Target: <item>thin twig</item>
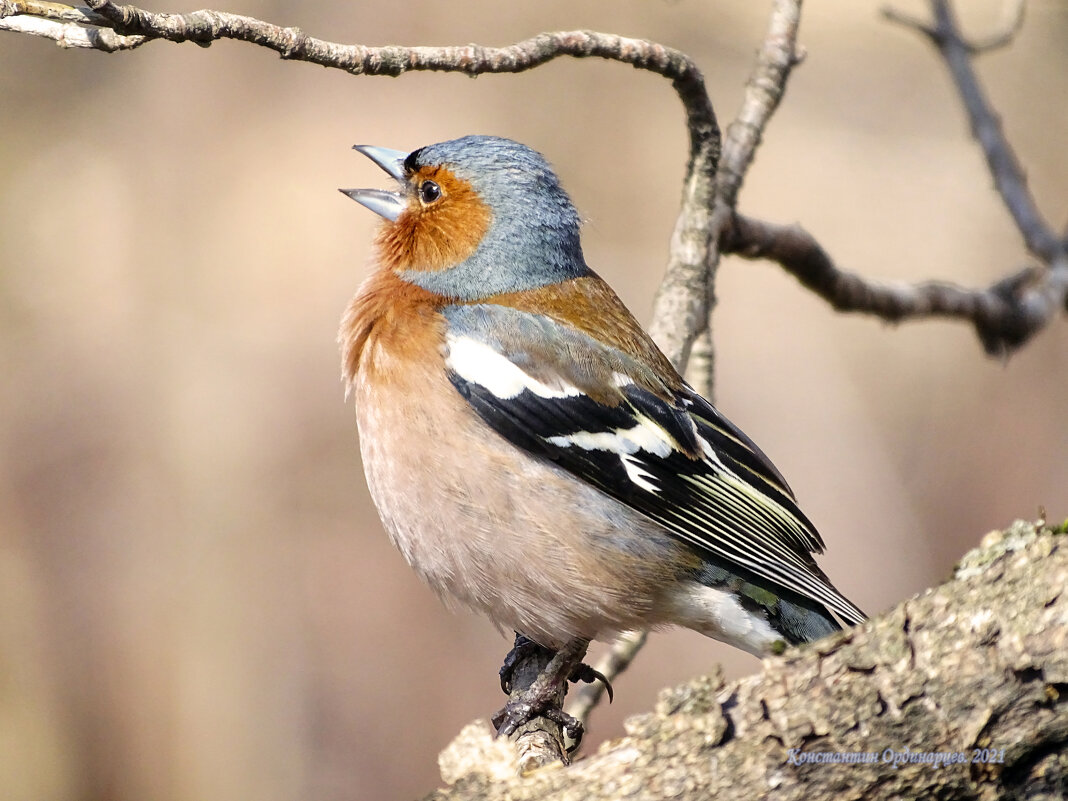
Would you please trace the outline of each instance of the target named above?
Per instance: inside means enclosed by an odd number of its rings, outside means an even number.
[[[87,8],[32,0],[11,2],[0,0],[0,29],[54,40],[59,47],[94,49],[106,52],[134,49],[149,41],[145,36],[121,36],[108,27],[94,27],[100,25],[108,25],[107,21]]]
[[[1045,267],[1028,269],[999,281],[987,291],[966,290],[937,281],[915,286],[877,284],[851,274],[838,272],[825,252],[804,231],[766,228],[759,232],[754,221],[739,225],[736,234],[740,251],[778,251],[780,257],[772,256],[838,308],[871,312],[891,320],[938,315],[966,319],[973,323],[988,354],[1007,354],[1028,340],[1061,310],[1068,310],[1068,238],[1060,238],[1043,218],[1027,186],[1025,174],[972,68],[971,56],[1012,40],[1022,23],[1024,2],[1016,0],[1008,26],[983,42],[969,43],[961,32],[948,0],[930,0],[933,22],[929,23],[885,8],[884,17],[921,33],[937,48],[947,66],[968,115],[972,132],[980,145],[996,188],[1029,249]]]
[[[1063,249],[1058,237],[1039,212],[1027,186],[1025,174],[1004,134],[998,117],[990,105],[972,67],[970,55],[978,49],[966,41],[960,30],[948,0],[930,0],[934,22],[929,24],[888,9],[883,11],[886,18],[922,33],[936,46],[946,63],[968,115],[973,135],[981,146],[996,187],[1023,237],[1027,248],[1046,264],[1051,263]]]
[[[690,149],[679,214],[670,239],[668,265],[653,300],[653,315],[649,333],[666,355],[681,372],[685,371],[693,342],[700,330],[706,326],[709,303],[709,277],[718,259],[714,246],[714,231],[711,211],[716,191],[716,174],[720,157],[721,138],[717,120],[702,83],[702,95],[687,103]]]
[[[695,334],[707,323],[708,265],[716,260],[711,257],[712,223],[710,216],[720,149],[720,129],[700,71],[689,56],[658,43],[591,31],[548,32],[506,47],[461,46],[457,47],[420,47],[344,45],[313,38],[296,27],[281,27],[250,17],[211,10],[179,14],[152,13],[133,6],[119,6],[107,0],[85,0],[91,9],[120,34],[179,42],[192,41],[204,47],[219,39],[234,39],[270,48],[285,58],[346,70],[352,74],[398,76],[411,71],[461,72],[470,75],[523,72],[565,55],[579,58],[596,57],[622,62],[669,78],[684,107],[690,146],[681,206],[671,243],[665,276],[654,303],[656,311],[651,333],[675,364],[684,368]],[[3,13],[28,13],[13,8],[19,4],[5,3]]]
[[[752,71],[748,79],[742,105],[737,116],[727,129],[718,170],[716,195],[710,224],[713,232],[713,249],[707,279],[707,299],[706,322],[693,349],[687,375],[692,385],[710,400],[714,400],[714,378],[715,352],[711,337],[713,311],[715,304],[715,273],[718,266],[720,241],[737,204],[738,195],[769,121],[779,105],[792,69],[802,59],[797,42],[802,0],[776,0],[771,13],[767,30]]]
[[[569,641],[555,654],[539,648],[517,661],[512,672],[512,684],[509,703],[521,705],[529,716],[532,711],[525,700],[532,694],[542,698],[551,693],[553,698],[552,708],[562,710],[568,679],[582,662],[589,645],[589,640],[576,638]],[[568,765],[570,761],[560,723],[546,716],[529,717],[510,735],[516,746],[520,772],[526,772],[558,761]]]
[[[472,75],[524,72],[562,56],[603,58],[626,63],[671,79],[687,111],[688,120],[697,127],[707,128],[715,123],[700,72],[689,57],[674,49],[649,41],[590,31],[565,31],[545,33],[506,47],[485,47],[478,45],[435,47],[371,46],[339,44],[309,36],[298,28],[278,26],[252,17],[212,10],[201,10],[183,14],[154,13],[132,6],[119,6],[107,0],[85,0],[95,17],[89,20],[58,16],[54,9],[73,9],[56,3],[0,2],[0,16],[27,14],[99,25],[106,23],[121,34],[179,42],[189,41],[204,45],[222,39],[243,41],[277,51],[281,57],[345,70],[355,74],[398,76],[411,71],[461,72]]]
[[[309,36],[296,27],[282,27],[252,17],[205,9],[184,14],[153,13],[133,6],[119,6],[107,0],[86,0],[88,10],[55,3],[0,1],[0,17],[28,15],[76,24],[109,25],[120,34],[206,45],[221,39],[244,41],[277,51],[283,58],[307,62],[364,75],[398,76],[411,71],[461,72],[471,75],[524,72],[563,56],[579,58],[597,57],[617,61],[670,79],[686,111],[694,151],[717,134],[715,116],[699,69],[690,57],[678,50],[650,41],[591,31],[547,32],[505,47],[462,46],[422,47],[344,45]]]
[[[801,0],[776,0],[769,20],[769,24],[753,69],[748,78],[741,108],[736,118],[727,128],[723,146],[723,155],[719,165],[717,201],[731,208],[737,206],[737,198],[756,151],[761,143],[764,131],[781,100],[793,67],[801,61],[797,40],[801,11]]]
[[[1003,5],[1002,21],[996,29],[982,38],[966,40],[962,41],[970,54],[978,55],[1000,49],[1012,43],[1022,28],[1025,18],[1026,0],[1011,0]],[[913,29],[931,39],[935,39],[940,35],[937,27],[924,20],[891,7],[887,6],[881,9],[882,16],[889,21]]]

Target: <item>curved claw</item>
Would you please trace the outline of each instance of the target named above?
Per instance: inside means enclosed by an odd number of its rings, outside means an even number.
[[[604,674],[585,663],[580,663],[574,670],[568,679],[575,683],[579,682],[588,683],[599,681],[604,684],[610,703],[614,700],[614,696],[612,684]]]

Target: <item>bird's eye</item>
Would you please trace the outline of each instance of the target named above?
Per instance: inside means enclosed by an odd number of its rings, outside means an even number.
[[[441,194],[441,190],[438,184],[429,180],[422,182],[419,188],[419,192],[420,198],[424,204],[430,204],[440,198]]]

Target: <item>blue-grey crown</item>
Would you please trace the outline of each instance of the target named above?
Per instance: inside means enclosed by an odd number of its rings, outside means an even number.
[[[580,246],[578,213],[546,159],[533,149],[512,140],[490,136],[474,135],[427,146],[412,152],[405,162],[406,167],[444,165],[458,177],[470,183],[492,215],[489,229],[474,253],[465,261],[449,269],[433,272],[405,271],[404,278],[436,293],[470,301],[504,292],[519,291],[552,284],[589,273]]]

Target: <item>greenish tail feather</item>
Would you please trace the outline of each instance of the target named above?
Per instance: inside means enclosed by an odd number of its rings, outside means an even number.
[[[787,643],[795,645],[820,639],[836,631],[841,630],[841,626],[828,610],[815,601],[762,579],[734,565],[730,570],[718,565],[707,562],[693,577],[702,584],[717,589],[731,591],[742,606],[752,612],[762,612],[772,628],[783,636]]]
[[[769,614],[769,621],[774,629],[784,634],[791,645],[818,640],[842,628],[837,621],[822,607],[810,602],[808,607],[781,598],[778,603],[778,620]]]

